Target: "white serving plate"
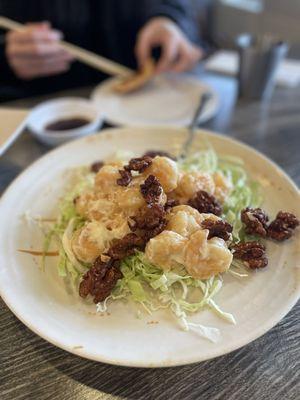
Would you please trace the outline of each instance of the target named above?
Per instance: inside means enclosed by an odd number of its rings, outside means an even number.
[[[199,103],[201,94],[207,91],[211,94],[211,99],[207,102],[199,119],[199,123],[207,121],[217,113],[219,105],[218,95],[211,87],[195,77],[189,75],[179,74],[164,74],[156,77],[144,87],[132,93],[126,94],[119,94],[114,92],[112,88],[118,80],[118,78],[112,78],[105,81],[96,87],[92,94],[92,100],[98,105],[100,110],[105,114],[106,121],[114,125],[125,126],[161,126],[165,125],[170,126],[187,126],[191,121]]]
[[[138,155],[149,149],[162,149],[172,152],[185,137],[186,132],[182,129],[170,128],[128,128],[107,130],[100,134],[80,139],[66,144],[42,157],[19,176],[6,191],[0,202],[0,216],[1,220],[0,235],[1,250],[0,255],[0,293],[7,305],[18,318],[33,331],[56,346],[83,357],[103,362],[126,366],[155,367],[182,365],[205,360],[227,353],[243,346],[265,333],[282,319],[296,302],[300,292],[300,251],[299,230],[293,239],[281,244],[268,242],[269,267],[253,274],[244,280],[225,275],[223,288],[216,298],[218,304],[225,310],[234,314],[237,321],[236,327],[224,321],[208,310],[192,316],[191,321],[219,328],[222,334],[221,340],[215,344],[200,337],[196,331],[186,332],[182,331],[169,311],[163,311],[140,319],[136,318],[136,306],[132,304],[114,303],[110,309],[110,315],[103,316],[95,315],[95,306],[86,304],[77,296],[67,292],[63,281],[57,275],[54,258],[49,259],[45,272],[38,268],[38,258],[18,252],[19,248],[41,249],[42,239],[40,231],[35,226],[27,223],[22,216],[27,211],[36,216],[53,217],[57,211],[57,202],[64,189],[68,175],[67,168],[89,163],[98,159],[104,159],[120,148],[130,150]],[[300,215],[299,191],[282,170],[265,157],[251,148],[231,139],[199,130],[198,141],[204,136],[208,138],[218,152],[225,154],[233,154],[242,158],[253,178],[260,179],[264,187],[265,200],[263,207],[273,216],[280,208]],[[158,324],[148,324],[154,320]]]

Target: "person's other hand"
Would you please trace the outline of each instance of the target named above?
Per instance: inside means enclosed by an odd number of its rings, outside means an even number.
[[[59,42],[62,36],[60,32],[51,28],[49,22],[42,22],[40,23],[28,24],[25,28],[19,31],[11,31],[6,36],[6,55],[10,66],[16,75],[21,79],[28,80],[40,77],[54,75],[62,73],[68,70],[73,59],[69,53],[60,47]]]
[[[178,26],[170,19],[163,17],[158,17],[151,19],[138,33],[135,51],[139,66],[142,66],[149,57],[151,57],[151,52],[154,47],[161,47],[161,55],[156,67],[156,73],[166,72],[164,71],[182,72],[193,68],[198,61],[203,57],[203,51],[192,43],[189,40]]]

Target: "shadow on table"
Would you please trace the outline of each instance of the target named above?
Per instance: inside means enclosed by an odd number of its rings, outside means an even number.
[[[131,400],[194,399],[202,397],[207,391],[211,395],[216,389],[216,393],[226,386],[224,384],[230,377],[230,373],[221,368],[222,373],[215,376],[215,371],[220,370],[218,365],[225,363],[228,356],[223,357],[198,364],[178,367],[156,369],[138,368],[131,368],[108,365],[87,360],[68,354],[64,352],[65,364],[57,363],[52,359],[46,359],[61,373],[90,389],[99,391],[98,396],[105,394],[115,396],[119,398]],[[205,376],[208,379],[205,381],[198,379]],[[98,399],[95,393],[90,393],[90,395]],[[53,348],[53,352],[57,353],[57,349]]]
[[[87,360],[67,353],[49,345],[46,351],[42,352],[37,348],[44,359],[62,374],[87,387],[87,396],[97,399],[104,394],[111,395],[124,399],[139,400],[194,399],[205,398],[206,394],[212,398],[224,390],[232,390],[232,366],[237,362],[246,359],[254,368],[255,357],[249,346],[219,358],[196,364],[178,367],[154,369],[138,368],[131,368],[108,365]],[[252,381],[256,376],[254,372],[249,377]],[[94,394],[93,389],[100,392]]]
[[[282,389],[282,383],[295,378],[293,370],[297,359],[297,354],[293,350],[291,339],[295,337],[291,328],[295,323],[294,318],[296,310],[294,310],[280,323],[265,335],[244,347],[221,357],[201,363],[178,367],[154,369],[136,368],[130,368],[108,365],[88,360],[75,356],[57,348],[43,341],[43,347],[40,340],[34,345],[35,351],[65,378],[75,381],[74,390],[79,389],[83,384],[87,391],[86,396],[92,399],[100,399],[103,395],[132,400],[192,400],[208,398],[223,399],[234,393],[234,399],[265,398],[276,398],[271,394],[279,394]],[[57,383],[61,394],[65,390],[68,395],[72,384],[61,377]],[[290,384],[288,392],[294,392],[294,385]],[[82,399],[82,391],[79,397],[73,397]],[[263,397],[267,394],[271,396]]]

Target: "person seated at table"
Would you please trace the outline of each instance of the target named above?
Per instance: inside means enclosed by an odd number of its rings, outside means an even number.
[[[71,55],[59,46],[59,39],[65,40],[132,68],[141,67],[152,54],[155,49],[160,49],[155,72],[173,71],[180,72],[191,69],[203,56],[205,43],[195,43],[198,29],[192,19],[188,0],[101,0],[97,1],[87,0],[74,1],[70,0],[0,0],[0,14],[23,23],[28,23],[22,31],[14,31],[6,33],[0,52],[0,98],[4,99],[30,96],[73,87],[77,87],[98,82],[106,76],[87,66],[75,61]]]

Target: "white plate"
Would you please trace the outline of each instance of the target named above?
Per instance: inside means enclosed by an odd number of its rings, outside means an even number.
[[[17,317],[36,333],[50,342],[66,350],[90,359],[121,365],[147,367],[174,366],[205,360],[227,353],[252,341],[274,326],[291,308],[297,301],[300,291],[300,264],[299,231],[292,240],[279,244],[268,242],[269,266],[241,281],[225,274],[223,289],[217,297],[218,304],[236,317],[237,325],[230,325],[207,310],[191,317],[192,321],[219,328],[222,334],[221,342],[214,344],[202,338],[195,332],[183,332],[168,310],[137,320],[135,305],[113,304],[108,316],[94,315],[94,306],[85,304],[80,298],[67,293],[63,282],[57,275],[54,258],[50,259],[45,272],[41,271],[34,257],[17,252],[17,248],[41,248],[42,238],[39,230],[27,224],[21,217],[28,210],[34,215],[49,217],[55,214],[57,201],[66,184],[66,169],[106,157],[118,149],[128,149],[139,155],[147,149],[161,149],[171,151],[184,139],[183,129],[167,128],[129,128],[110,130],[69,143],[51,152],[36,162],[17,178],[4,195],[0,203],[0,216],[1,220],[0,235],[1,250],[0,255],[0,291],[4,300]],[[240,156],[255,179],[261,179],[264,185],[265,202],[264,207],[272,216],[281,208],[300,215],[299,194],[294,184],[276,165],[254,150],[228,138],[200,131],[201,135],[207,136],[218,152]],[[155,319],[159,324],[148,324]]]
[[[155,77],[148,85],[135,92],[124,95],[117,94],[112,90],[112,86],[117,82],[118,78],[112,78],[97,86],[92,94],[92,99],[98,104],[100,109],[106,116],[106,121],[114,125],[135,126],[148,126],[152,125],[160,126],[164,125],[173,126],[186,126],[191,122],[192,118],[200,99],[200,95],[205,91],[210,92],[212,96],[210,100],[206,105],[198,122],[204,122],[213,117],[218,110],[218,97],[215,91],[209,86],[198,80],[197,78],[185,75],[177,75],[169,74]]]

